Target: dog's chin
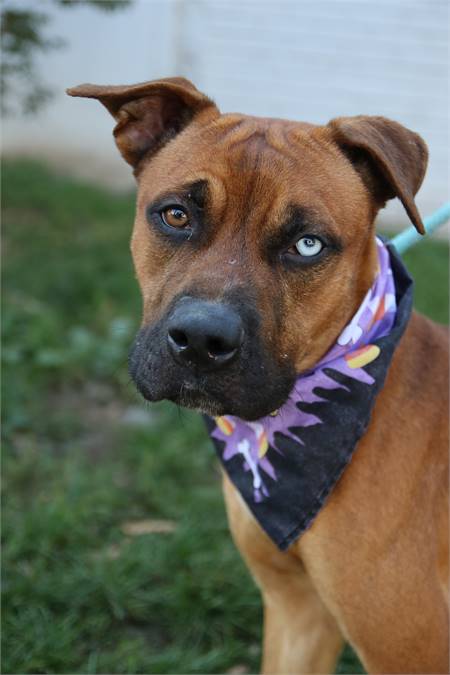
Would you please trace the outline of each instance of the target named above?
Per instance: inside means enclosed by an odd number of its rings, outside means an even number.
[[[244,404],[234,403],[229,403],[217,400],[200,392],[185,390],[179,395],[169,398],[172,402],[182,407],[213,417],[220,417],[226,415],[230,415],[248,421],[255,421],[271,413],[280,406],[272,405],[267,405],[263,407],[256,405],[249,406]]]
[[[273,398],[262,400],[257,400],[249,394],[248,396],[243,395],[241,399],[228,400],[227,396],[222,392],[211,393],[184,381],[176,390],[151,392],[146,388],[137,387],[145,399],[152,402],[163,400],[168,400],[181,407],[212,417],[220,417],[226,415],[231,415],[249,421],[255,421],[271,413],[283,405],[289,394],[289,390]]]
[[[232,414],[225,404],[216,400],[201,392],[189,389],[183,389],[178,396],[172,397],[171,401],[182,407],[213,417],[217,417],[229,414]]]

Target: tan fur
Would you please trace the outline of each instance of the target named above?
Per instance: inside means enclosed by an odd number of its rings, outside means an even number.
[[[268,613],[279,617],[268,624],[266,657],[263,670],[267,673],[298,672],[330,672],[335,662],[335,635],[324,642],[317,661],[311,665],[309,648],[294,649],[294,661],[282,653],[271,653],[270,645],[277,643],[273,627],[283,615],[283,630],[279,640],[297,645],[297,628],[307,616],[316,628],[329,636],[332,617],[343,635],[354,647],[368,671],[374,673],[448,673],[448,522],[447,351],[447,332],[415,313],[396,353],[384,388],[378,398],[369,428],[327,504],[308,531],[285,554],[279,553],[254,520],[239,495],[226,478],[224,486],[230,523],[234,537],[262,589],[263,595],[277,597]],[[318,595],[304,602],[305,593],[297,577],[307,576]]]
[[[194,285],[207,297],[219,300],[227,289],[251,288],[263,325],[265,346],[280,363],[289,358],[299,372],[313,365],[329,348],[361,302],[375,275],[374,217],[386,199],[398,195],[418,230],[424,228],[413,199],[426,171],[426,144],[415,134],[384,118],[340,118],[321,128],[307,124],[237,115],[221,115],[213,103],[186,81],[176,78],[128,87],[81,86],[70,93],[99,99],[117,119],[116,140],[123,155],[134,167],[139,186],[132,252],[144,302],[143,325],[162,317],[173,297]],[[224,477],[224,490],[232,535],[262,592],[265,618],[263,672],[268,673],[331,673],[345,638],[352,644],[370,673],[448,673],[448,344],[447,331],[415,313],[399,345],[367,430],[344,474],[309,530],[282,554],[261,530],[228,478]],[[325,264],[289,278],[261,255],[261,243],[276,232],[281,215],[292,202],[312,209],[322,226],[342,239],[342,253]],[[199,250],[174,250],[151,230],[145,216],[146,206],[159,195],[198,179],[207,179],[210,187],[208,214],[215,227],[207,244]]]

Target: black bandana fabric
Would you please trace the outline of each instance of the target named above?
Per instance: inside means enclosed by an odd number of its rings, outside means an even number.
[[[388,258],[395,288],[396,312],[389,333],[370,342],[378,351],[378,356],[362,369],[372,383],[354,378],[325,365],[323,371],[326,377],[333,380],[335,388],[315,386],[311,402],[296,402],[297,413],[311,420],[316,419],[321,423],[302,424],[301,429],[293,425],[273,436],[277,440],[269,445],[270,459],[270,489],[266,490],[262,482],[255,493],[255,483],[249,480],[251,457],[247,456],[243,471],[243,455],[227,453],[226,438],[217,432],[219,421],[205,416],[205,420],[219,458],[226,472],[258,522],[280,550],[285,550],[310,526],[350,461],[359,440],[367,428],[377,395],[383,386],[394,351],[404,332],[411,314],[413,283],[400,258],[392,247],[382,245],[389,253]]]

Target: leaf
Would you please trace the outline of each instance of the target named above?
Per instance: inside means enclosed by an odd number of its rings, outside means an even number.
[[[174,532],[176,528],[176,524],[175,521],[167,520],[147,519],[145,520],[124,522],[120,527],[123,533],[128,536],[139,536],[147,534],[162,533],[166,534]]]

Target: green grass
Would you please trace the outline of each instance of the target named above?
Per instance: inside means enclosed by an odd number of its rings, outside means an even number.
[[[6,487],[3,499],[3,673],[223,673],[238,665],[246,672],[257,672],[260,657],[261,607],[258,593],[228,534],[217,465],[199,418],[167,404],[145,407],[138,399],[126,373],[126,350],[139,321],[140,300],[127,247],[133,218],[134,196],[118,196],[60,176],[31,161],[5,162],[3,170],[4,205],[3,412],[3,474]],[[406,257],[417,282],[417,306],[441,322],[447,322],[448,250],[444,244],[425,242]],[[174,521],[175,531],[132,536],[123,532],[126,521]],[[337,672],[363,672],[356,658],[347,648]]]

